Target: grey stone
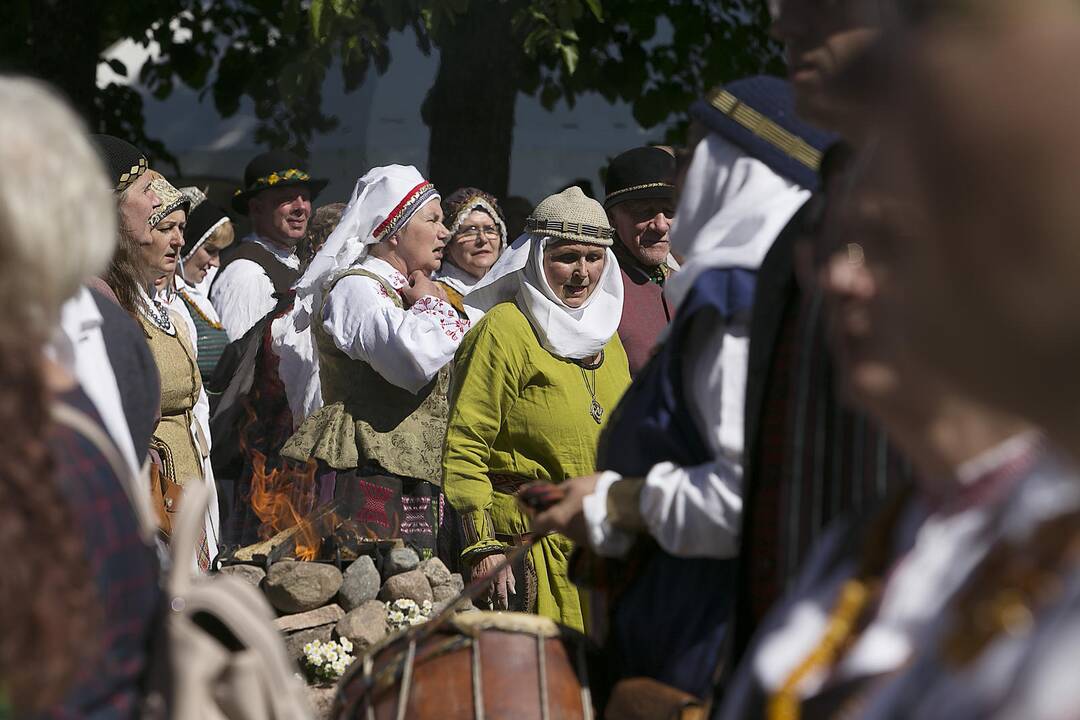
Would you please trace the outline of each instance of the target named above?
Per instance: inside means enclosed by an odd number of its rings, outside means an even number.
[[[362,556],[354,562],[345,570],[343,582],[338,594],[338,602],[346,611],[350,611],[358,607],[367,601],[376,598],[381,585],[381,578],[370,556]]]
[[[378,600],[369,600],[343,617],[336,625],[337,636],[349,639],[354,645],[354,655],[358,655],[379,642],[387,636],[387,611],[383,602]]]
[[[266,576],[266,572],[262,568],[252,565],[239,564],[221,567],[219,572],[224,575],[230,575],[246,582],[257,588],[260,587],[261,583]]]
[[[297,613],[310,611],[325,605],[336,595],[342,584],[343,578],[341,572],[333,566],[321,563],[288,561],[275,563],[270,569],[264,584],[264,591],[273,606],[283,613]]]
[[[391,601],[406,598],[413,600],[418,604],[422,603],[424,600],[433,601],[432,589],[423,572],[418,569],[391,576],[385,583],[379,593],[378,598],[385,601]]]
[[[419,569],[424,573],[433,589],[450,584],[453,577],[443,562],[437,556],[423,561],[419,565]]]
[[[383,573],[384,579],[403,573],[415,570],[419,564],[419,558],[416,552],[410,548],[395,548],[388,553],[383,569]]]
[[[460,594],[460,590],[450,584],[440,585],[432,588],[433,594],[433,601],[437,603],[450,600]]]
[[[309,702],[313,711],[313,717],[319,720],[330,720],[334,701],[336,696],[337,688],[332,685],[328,687],[316,686],[308,686],[307,690]]]
[[[286,636],[285,641],[286,649],[290,658],[298,661],[303,655],[303,648],[306,644],[315,640],[319,640],[323,642],[329,642],[332,636],[334,625],[330,624],[304,630]]]
[[[274,624],[279,631],[286,632],[292,632],[334,623],[341,619],[345,614],[341,607],[336,604],[331,604],[308,612],[283,616],[275,619]]]
[[[451,576],[451,585],[455,588],[458,593],[463,592],[465,588],[465,583],[463,577],[460,573],[453,573]]]
[[[469,600],[463,599],[457,603],[457,605],[455,609],[457,613],[476,611],[477,609]],[[444,601],[438,601],[434,604],[432,612],[432,617],[436,616],[447,608],[452,601],[452,598]]]

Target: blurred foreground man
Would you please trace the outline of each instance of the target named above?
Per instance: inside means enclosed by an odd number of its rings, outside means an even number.
[[[913,237],[925,234],[921,215],[907,198],[898,196],[881,175],[855,177],[844,169],[829,182],[825,232],[813,241],[812,255],[822,259],[817,273],[800,273],[807,282],[819,281],[824,292],[830,345],[847,396],[881,423],[916,467],[916,483],[895,494],[868,518],[847,517],[832,526],[810,554],[794,591],[772,611],[755,638],[726,697],[723,717],[833,717],[857,710],[855,717],[982,717],[939,696],[930,707],[912,711],[912,703],[922,703],[922,690],[897,681],[937,622],[942,609],[952,602],[967,602],[966,588],[991,547],[1018,527],[1029,527],[1046,517],[1046,509],[1028,501],[1033,493],[1067,502],[1074,481],[1027,422],[968,397],[902,340],[890,319],[903,290],[894,286],[893,263]],[[872,151],[864,151],[857,166],[865,168],[874,160]]]
[[[849,515],[868,517],[892,489],[908,482],[910,471],[877,425],[843,399],[826,341],[820,288],[799,288],[795,275],[797,238],[817,232],[823,201],[818,197],[808,202],[775,242],[759,271],[751,330],[745,416],[744,520],[733,657],[738,658],[752,633],[773,604],[791,589],[811,547],[834,519]],[[861,133],[855,106],[834,91],[835,79],[879,33],[883,4],[875,0],[843,0],[831,4],[805,0],[782,0],[774,3],[774,34],[785,43],[797,114],[823,127],[854,137]]]
[[[873,167],[893,184],[889,191],[907,199],[927,217],[927,231],[910,236],[893,264],[897,296],[889,301],[890,318],[908,345],[979,399],[1033,419],[1075,460],[1080,449],[1080,388],[1074,379],[1080,353],[1080,330],[1068,311],[1080,298],[1080,253],[1074,236],[1080,217],[1073,190],[1080,179],[1080,144],[1074,130],[1080,122],[1080,95],[1073,77],[1080,64],[1080,12],[1073,3],[1050,1],[1036,4],[1002,1],[935,7],[913,33],[896,41],[891,88],[876,123],[882,142]],[[899,682],[895,709],[887,717],[952,718],[1075,718],[1080,710],[1080,692],[1075,669],[1080,658],[1080,484],[1075,479],[1062,491],[1051,494],[1036,487],[1021,494],[1014,505],[1041,513],[1037,522],[1012,523],[940,616],[922,651]]]

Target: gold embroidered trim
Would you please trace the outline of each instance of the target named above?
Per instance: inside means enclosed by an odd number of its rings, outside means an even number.
[[[653,188],[667,188],[674,189],[674,185],[666,182],[652,182],[650,183],[640,184],[614,191],[606,196],[605,202],[610,199],[629,192]]]
[[[121,174],[118,182],[115,188],[115,192],[121,192],[134,183],[136,179],[148,170],[148,163],[145,157],[140,157],[138,163],[130,168],[130,170]]]
[[[449,229],[452,235],[456,235],[461,224],[466,217],[478,208],[480,208],[492,217],[493,221],[500,230],[501,237],[501,241],[504,246],[507,241],[507,232],[506,227],[493,206],[481,196],[477,195],[469,198],[458,213]]]
[[[783,128],[775,122],[742,102],[728,91],[721,89],[716,89],[709,93],[706,99],[708,103],[759,138],[763,140],[798,162],[815,171],[819,169],[822,153],[798,136]]]

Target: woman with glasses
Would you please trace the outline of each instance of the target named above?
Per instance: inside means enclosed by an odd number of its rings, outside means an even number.
[[[452,235],[447,245],[442,265],[434,278],[459,293],[466,294],[479,282],[498,259],[507,240],[506,225],[501,211],[494,196],[476,188],[466,187],[457,190],[443,200],[443,212]]]

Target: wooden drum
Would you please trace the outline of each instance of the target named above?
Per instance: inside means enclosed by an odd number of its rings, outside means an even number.
[[[469,612],[460,614],[431,629],[422,625],[387,641],[354,664],[340,682],[333,718],[344,720],[593,720],[583,636],[561,627],[546,617],[520,613]]]

